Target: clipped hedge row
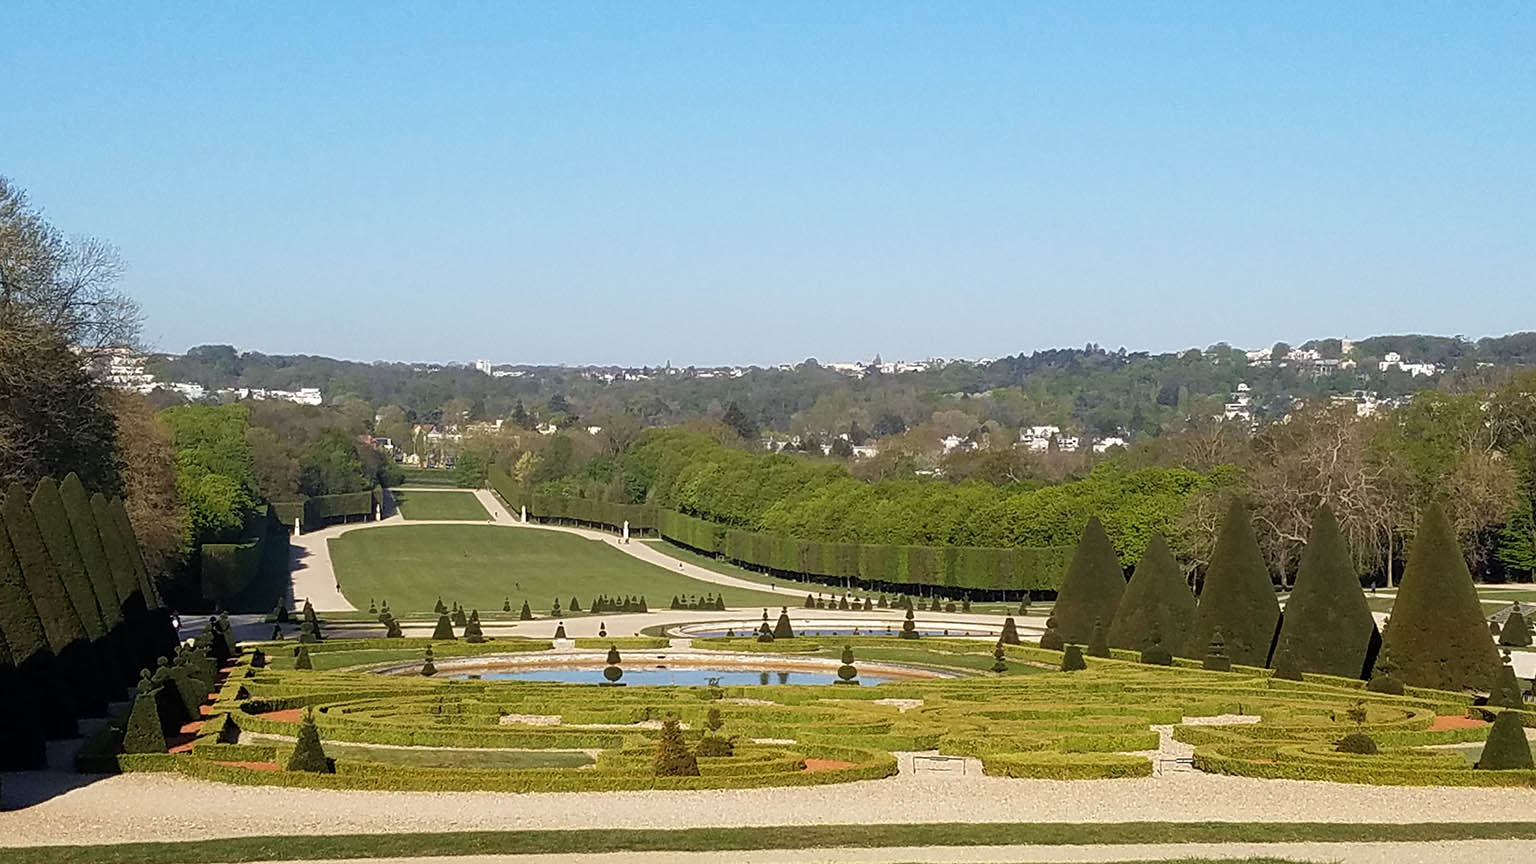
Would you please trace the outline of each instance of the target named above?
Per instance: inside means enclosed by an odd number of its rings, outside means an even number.
[[[272,502],[271,506],[279,522],[290,529],[294,529],[298,527],[304,514],[305,500],[284,502]]]
[[[366,521],[376,518],[382,492],[376,487],[372,490],[309,497],[303,503],[303,525],[306,530],[315,530],[336,520],[345,520],[354,517],[363,517]]]
[[[983,771],[989,775],[1016,778],[1068,780],[1108,779],[1151,776],[1153,769],[1151,761],[1144,757],[1115,753],[1098,753],[1068,754],[1044,752],[990,754],[982,757]]]

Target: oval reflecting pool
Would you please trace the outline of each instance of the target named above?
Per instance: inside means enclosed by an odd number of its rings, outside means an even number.
[[[830,627],[826,628],[796,628],[795,635],[801,637],[898,636],[901,628],[867,627]],[[959,627],[946,629],[919,627],[916,631],[922,637],[980,637],[997,638],[997,632]],[[750,638],[756,636],[756,630],[740,629],[707,629],[697,630],[689,628],[677,630],[688,637],[698,638],[721,637]]]
[[[621,683],[636,686],[707,686],[713,683],[721,686],[772,685],[817,685],[830,684],[837,680],[834,667],[829,667],[826,672],[790,669],[756,670],[744,668],[713,668],[694,666],[625,666]],[[440,674],[441,678],[530,681],[585,684],[596,684],[605,682],[602,666],[590,667],[545,667],[513,670],[501,669],[473,674]],[[863,685],[875,685],[892,679],[876,675],[867,675],[861,672],[857,678]]]

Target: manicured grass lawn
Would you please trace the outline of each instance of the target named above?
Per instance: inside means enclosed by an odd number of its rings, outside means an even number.
[[[466,491],[396,491],[392,493],[403,517],[408,520],[489,520],[490,516],[473,493]]]
[[[1427,842],[1484,839],[1536,839],[1536,823],[1418,823],[1396,824],[1320,823],[1025,823],[948,823],[801,825],[776,830],[757,827],[682,829],[541,830],[297,836],[234,837],[204,841],[154,842],[103,845],[0,848],[0,859],[10,864],[202,864],[288,860],[507,854],[593,854],[629,851],[699,851],[724,853],[759,849],[874,848],[902,846],[1063,845],[1283,842]],[[1246,862],[1267,862],[1275,859],[1249,858]]]
[[[500,609],[508,596],[516,610],[525,598],[540,617],[547,616],[554,598],[565,607],[574,594],[587,609],[596,595],[644,595],[651,610],[666,609],[673,595],[720,593],[730,609],[778,608],[783,601],[771,594],[738,589],[702,582],[635,559],[599,542],[560,532],[489,525],[419,525],[383,527],[354,531],[328,541],[333,563],[343,593],[355,605],[366,609],[369,599],[387,600],[395,614],[429,611],[440,596],[447,604],[457,602],[471,609]],[[425,493],[424,497],[450,493]]]
[[[402,466],[401,470],[405,480],[405,485],[423,485],[457,487],[458,482],[457,473],[447,469],[422,468]]]

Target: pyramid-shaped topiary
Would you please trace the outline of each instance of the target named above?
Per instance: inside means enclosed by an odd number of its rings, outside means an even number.
[[[781,608],[781,613],[778,618],[773,629],[773,635],[776,640],[793,638],[794,634],[789,617],[787,614],[787,608]]]
[[[1523,709],[1525,705],[1519,684],[1510,663],[1511,658],[1507,648],[1503,655],[1501,667],[1497,673],[1487,701],[1488,706],[1516,709]]]
[[[286,766],[286,770],[319,773],[334,773],[334,765],[324,752],[315,722],[313,709],[307,709],[304,715],[295,747]]]
[[[1154,628],[1148,636],[1148,645],[1140,653],[1140,663],[1151,665],[1171,666],[1173,662],[1173,656],[1164,645],[1160,629]]]
[[[436,641],[451,640],[456,639],[453,629],[451,621],[447,613],[439,614],[439,618],[431,638]]]
[[[1107,638],[1107,628],[1102,619],[1096,619],[1090,638],[1087,650],[1088,656],[1107,658],[1111,657],[1110,647]]]
[[[301,644],[298,648],[294,661],[294,668],[297,670],[313,670],[312,659],[307,645]]]
[[[1194,615],[1196,602],[1162,535],[1154,534],[1137,565],[1116,609],[1108,631],[1108,645],[1118,648],[1141,651],[1149,645],[1151,632],[1155,629],[1172,645],[1182,644]]]
[[[464,635],[465,641],[472,644],[478,644],[486,642],[476,610],[475,614],[471,615],[465,628]]]
[[[1225,641],[1221,628],[1217,627],[1214,631],[1206,653],[1203,660],[1203,669],[1210,671],[1231,671],[1231,660],[1226,651]]]
[[[1015,620],[1011,615],[1005,618],[999,639],[1001,644],[1016,645],[1020,645],[1021,641],[1018,634]]]
[[[1234,663],[1261,667],[1267,665],[1280,617],[1280,609],[1272,580],[1257,543],[1248,509],[1239,501],[1234,501],[1223,521],[1191,626],[1185,640],[1185,656],[1203,656],[1215,630],[1219,627],[1225,640],[1226,656]]]
[[[1489,635],[1474,584],[1448,518],[1437,503],[1425,508],[1407,561],[1383,643],[1397,665],[1396,675],[1405,685],[1450,690],[1489,690],[1500,665],[1498,654]]]
[[[1007,671],[1006,657],[1003,646],[1003,644],[1000,640],[996,645],[993,652],[994,662],[989,670],[996,673],[1003,673]]]
[[[1276,650],[1273,665],[1273,678],[1282,680],[1303,681],[1303,673],[1290,642],[1286,637],[1282,637],[1280,645]]]
[[[1498,634],[1500,645],[1510,647],[1528,647],[1533,643],[1528,623],[1521,609],[1520,604],[1516,602]]]
[[[1331,508],[1323,506],[1314,515],[1311,533],[1301,558],[1294,585],[1284,612],[1280,641],[1287,644],[1293,661],[1301,670],[1347,678],[1363,677],[1367,654],[1376,631],[1376,625],[1360,586],[1359,578]]]
[[[1059,651],[1064,650],[1066,644],[1057,624],[1057,619],[1053,616],[1047,618],[1045,630],[1038,645],[1043,649]]]
[[[1490,728],[1484,748],[1475,768],[1483,770],[1530,770],[1535,766],[1530,745],[1525,735],[1520,711],[1501,711]]]
[[[148,677],[148,670],[145,670],[124,727],[123,752],[131,754],[144,753],[167,753],[167,745],[159,712],[158,688],[154,687]]]
[[[563,622],[559,622],[553,636],[554,639],[568,639],[567,634],[564,626]]]
[[[1083,531],[1071,562],[1063,579],[1053,611],[1062,639],[1068,642],[1084,643],[1089,639],[1096,619],[1112,620],[1126,586],[1126,581],[1114,550],[1097,516],[1090,517]]]
[[[534,616],[530,606],[526,600],[525,600],[519,613],[519,620],[527,621],[528,620],[533,620]]]

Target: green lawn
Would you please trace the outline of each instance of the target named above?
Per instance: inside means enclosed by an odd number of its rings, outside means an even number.
[[[458,476],[456,472],[447,469],[425,468],[406,466],[400,466],[406,485],[420,485],[458,487]]]
[[[395,490],[392,494],[403,517],[409,520],[488,520],[491,518],[472,491],[405,491]]]
[[[547,615],[552,601],[557,597],[564,608],[574,594],[585,610],[596,596],[644,595],[651,609],[665,609],[674,594],[723,593],[728,608],[755,609],[784,605],[774,595],[702,582],[638,560],[597,541],[561,532],[487,525],[420,525],[383,527],[354,531],[328,541],[335,572],[343,593],[355,605],[365,609],[370,598],[387,601],[396,615],[430,610],[440,596],[445,603],[458,602],[471,609],[500,609],[507,597],[517,609],[525,598],[539,616]],[[426,493],[423,498],[451,493]]]

